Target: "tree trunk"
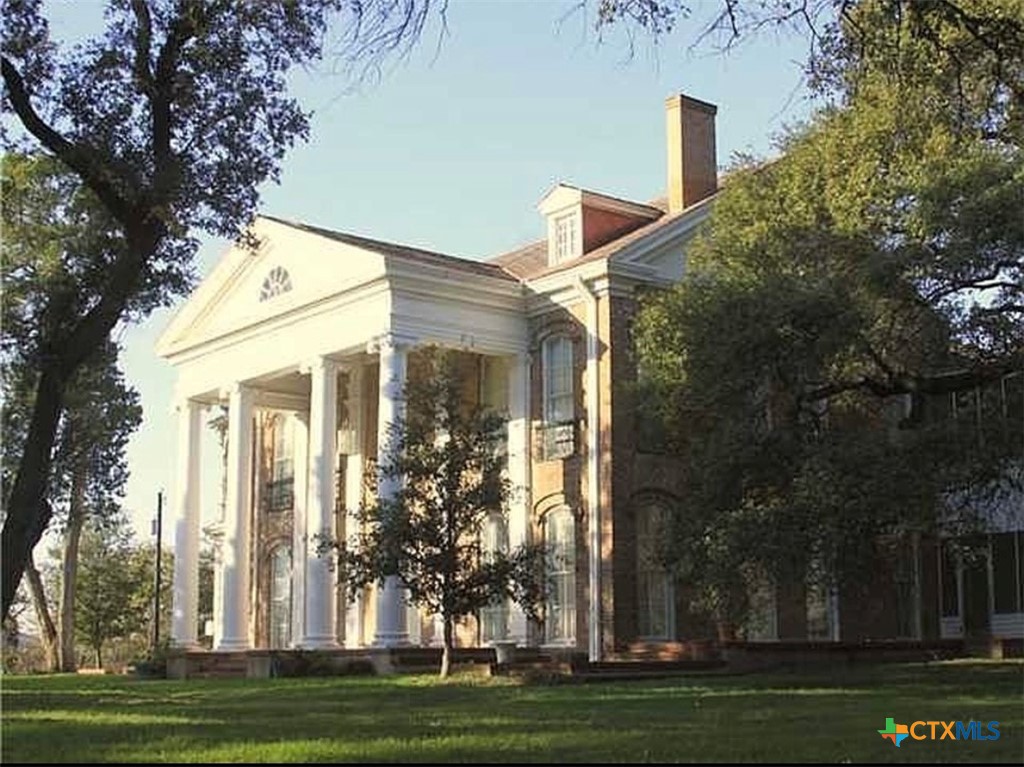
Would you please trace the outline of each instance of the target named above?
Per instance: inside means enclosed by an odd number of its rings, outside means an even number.
[[[62,562],[62,582],[60,616],[60,669],[65,672],[74,672],[77,668],[74,635],[74,605],[80,540],[85,520],[85,491],[87,479],[87,468],[84,462],[77,465],[73,474],[67,525],[64,538],[64,548]]]
[[[46,655],[49,670],[55,672],[60,670],[58,651],[58,638],[56,629],[49,610],[41,577],[30,554],[28,563],[25,569],[25,574],[31,598],[36,614]]]
[[[102,651],[102,643],[100,643],[95,646],[96,662],[96,669],[103,669],[101,649]]]
[[[443,646],[442,659],[440,673],[440,678],[448,678],[451,666],[451,656],[453,644],[453,621],[449,616],[443,615]]]
[[[0,577],[2,584],[2,612],[4,619],[8,616],[23,574],[31,559],[31,553],[45,531],[52,515],[46,496],[51,466],[51,457],[62,407],[67,378],[51,365],[42,370],[36,389],[36,397],[28,434],[8,501],[7,516],[2,530]]]

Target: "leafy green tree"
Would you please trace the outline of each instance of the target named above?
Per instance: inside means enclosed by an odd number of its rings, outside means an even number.
[[[78,182],[62,165],[47,155],[13,154],[4,159],[2,178],[4,235],[0,271],[6,291],[1,315],[5,332],[0,351],[4,365],[0,378],[0,390],[3,394],[2,423],[5,434],[1,467],[5,491],[10,489],[17,474],[33,409],[45,333],[37,320],[51,322],[40,308],[75,284],[81,263],[67,257],[69,249],[83,254],[90,245],[88,237],[82,234],[99,214],[86,196],[77,194]],[[60,557],[63,566],[58,621],[52,619],[40,575],[30,563],[28,583],[47,647],[54,646],[55,668],[69,672],[75,669],[73,614],[78,541],[88,518],[99,528],[106,516],[115,513],[127,476],[125,454],[128,438],[142,419],[137,393],[126,385],[117,366],[117,347],[108,341],[99,347],[72,375],[57,428],[46,499],[63,539]]]
[[[783,140],[783,155],[772,163],[740,162],[720,192],[707,233],[688,256],[687,275],[675,290],[648,299],[635,328],[643,381],[665,430],[667,448],[679,454],[688,485],[665,553],[701,591],[706,605],[725,615],[741,613],[747,586],[765,576],[847,584],[863,572],[881,535],[972,527],[977,508],[1001,500],[1021,477],[1020,393],[1001,400],[1004,376],[1024,369],[1024,165],[1021,107],[1007,78],[1019,77],[1024,48],[995,66],[995,53],[953,22],[943,28],[943,43],[963,59],[936,57],[933,42],[890,24],[888,4],[863,2],[851,17],[857,35],[888,39],[888,44],[858,51],[852,43],[838,46],[831,61],[838,103]],[[972,419],[954,421],[937,411],[952,396],[972,398]]]
[[[112,640],[146,632],[152,616],[153,572],[151,551],[148,557],[130,542],[127,525],[101,535],[88,527],[83,534],[79,555],[78,587],[76,593],[75,627],[79,640],[90,648],[95,655],[96,667],[103,667],[103,648]]]
[[[340,574],[353,595],[374,582],[382,584],[390,576],[398,576],[408,591],[409,602],[443,618],[443,652],[440,676],[449,674],[456,622],[500,600],[516,601],[534,620],[543,598],[542,548],[524,544],[511,551],[486,551],[483,546],[485,527],[490,521],[505,526],[510,485],[505,472],[503,415],[466,403],[455,354],[431,350],[424,353],[425,375],[411,377],[405,386],[406,416],[390,426],[388,459],[378,468],[380,478],[399,481],[401,487],[392,499],[379,500],[359,511],[360,530],[350,533],[347,545],[336,541],[322,542],[337,551]]]
[[[47,501],[53,451],[66,393],[75,372],[104,344],[117,323],[136,319],[188,290],[199,230],[236,239],[255,212],[260,184],[277,178],[285,150],[308,134],[308,116],[287,93],[286,76],[293,66],[311,63],[322,55],[329,18],[337,17],[342,24],[344,49],[338,54],[349,64],[371,66],[392,50],[404,50],[416,40],[432,8],[430,0],[297,0],[283,4],[196,0],[109,0],[105,29],[98,37],[66,50],[51,39],[40,0],[4,0],[1,45],[5,106],[25,131],[18,137],[5,122],[5,149],[18,144],[43,150],[74,174],[54,196],[61,202],[44,221],[34,222],[60,283],[24,308],[25,321],[37,329],[37,371],[21,455],[6,499],[2,543],[2,604],[6,616],[31,553],[53,514]]]

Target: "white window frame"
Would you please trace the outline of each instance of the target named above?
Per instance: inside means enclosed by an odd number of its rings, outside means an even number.
[[[290,544],[282,543],[270,552],[269,595],[267,615],[268,627],[268,644],[271,649],[284,649],[292,644],[292,601],[294,597],[291,578],[292,562],[292,552]],[[278,592],[282,583],[286,584],[286,595]],[[287,555],[282,563],[281,554]]]
[[[562,506],[548,512],[544,519],[544,538],[546,551],[545,566],[549,586],[545,606],[545,642],[550,645],[576,645],[576,542],[575,517],[570,507]]]
[[[675,635],[675,593],[671,575],[657,559],[657,542],[664,528],[667,514],[665,507],[657,502],[649,501],[638,505],[636,517],[638,638],[650,640],[671,641]],[[658,623],[664,627],[661,631],[657,630]]]
[[[267,508],[274,512],[286,511],[294,506],[295,465],[294,434],[292,415],[280,412],[273,421],[273,439],[269,481],[267,482],[265,503]],[[280,502],[274,494],[284,492],[279,486],[291,480],[291,502],[286,504]]]
[[[575,421],[575,372],[573,339],[567,335],[558,334],[550,336],[544,340],[542,347],[543,399],[544,420],[546,426]]]
[[[480,610],[479,619],[480,641],[483,645],[507,639],[509,632],[509,611],[507,599],[500,599]],[[507,522],[504,515],[496,512],[489,515],[483,527],[481,538],[481,555],[486,559],[495,552],[508,552],[509,543]]]
[[[554,235],[553,236],[554,244],[552,264],[558,264],[576,257],[579,253],[579,231],[578,216],[575,212],[554,217],[553,224]]]

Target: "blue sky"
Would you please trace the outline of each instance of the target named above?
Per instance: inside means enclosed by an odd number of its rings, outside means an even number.
[[[488,257],[543,235],[542,221],[534,206],[550,185],[560,180],[642,202],[663,194],[665,183],[664,98],[679,91],[717,105],[718,163],[725,166],[736,151],[770,155],[772,135],[806,117],[812,107],[800,77],[808,43],[798,35],[771,32],[724,55],[706,46],[690,51],[702,21],[717,5],[709,0],[694,0],[695,16],[657,46],[639,37],[632,58],[624,33],[612,33],[599,42],[592,29],[592,17],[574,9],[577,0],[450,0],[447,35],[438,44],[438,26],[428,29],[419,47],[406,60],[393,61],[378,81],[359,84],[333,73],[332,61],[292,77],[293,92],[314,114],[309,142],[293,149],[285,159],[280,183],[262,189],[262,210],[270,214],[470,258]],[[181,301],[172,309],[156,312],[144,324],[125,329],[123,364],[127,377],[142,395],[145,421],[129,445],[130,476],[125,500],[138,533],[148,536],[158,489],[174,492],[175,421],[170,410],[174,371],[152,348]],[[55,38],[100,28],[103,5],[97,0],[51,2]],[[209,516],[216,501],[215,448],[211,438],[204,447],[204,516]],[[199,255],[198,274],[205,276],[229,243],[207,239]]]

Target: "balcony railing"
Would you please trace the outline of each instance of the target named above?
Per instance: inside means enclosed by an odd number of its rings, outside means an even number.
[[[576,425],[573,421],[544,425],[541,429],[541,451],[543,460],[551,460],[568,457],[574,454],[576,449]]]

